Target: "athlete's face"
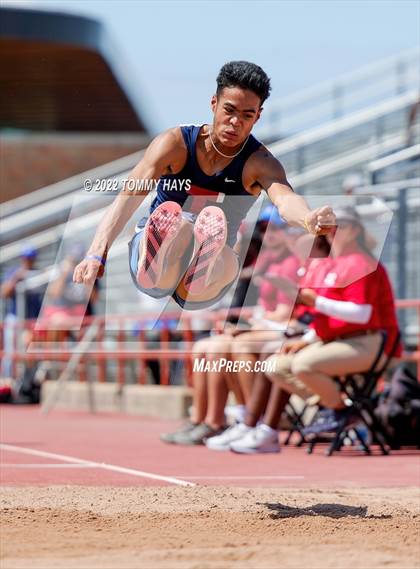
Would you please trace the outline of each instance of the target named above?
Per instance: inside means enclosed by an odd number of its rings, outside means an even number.
[[[256,94],[251,91],[242,89],[238,87],[225,87],[218,96],[214,95],[211,101],[211,106],[214,114],[213,127],[213,132],[218,141],[225,146],[230,147],[234,147],[239,145],[245,141],[259,117],[262,110],[260,98]]]

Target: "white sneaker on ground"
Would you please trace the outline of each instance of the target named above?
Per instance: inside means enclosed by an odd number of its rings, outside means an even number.
[[[236,423],[224,431],[221,435],[210,438],[206,441],[206,445],[208,449],[215,450],[219,450],[221,451],[230,450],[230,444],[234,441],[241,439],[247,433],[253,429],[243,423]]]
[[[277,430],[273,429],[267,425],[261,424],[247,432],[243,437],[238,440],[234,441],[230,444],[230,448],[233,452],[246,454],[267,453],[276,453],[280,452],[279,436]]]

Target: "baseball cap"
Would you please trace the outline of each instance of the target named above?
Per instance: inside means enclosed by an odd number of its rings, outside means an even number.
[[[342,183],[342,187],[344,190],[348,190],[363,186],[364,185],[364,181],[362,176],[358,173],[354,173],[345,177]]]
[[[337,222],[344,221],[350,222],[362,226],[362,222],[360,216],[356,210],[356,209],[350,206],[342,206],[344,207],[339,207],[333,210],[336,216]]]
[[[259,216],[258,221],[261,222],[269,222],[273,225],[279,228],[284,228],[287,226],[287,222],[279,215],[277,208],[273,205],[269,205],[264,207]]]
[[[22,257],[31,259],[36,257],[38,253],[37,249],[33,246],[29,244],[26,245],[22,247],[20,255]]]

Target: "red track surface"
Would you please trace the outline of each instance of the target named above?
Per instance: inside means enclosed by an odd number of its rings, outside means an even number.
[[[334,457],[325,457],[321,446],[312,456],[308,456],[303,448],[284,447],[281,454],[246,456],[225,452],[210,451],[203,447],[183,447],[163,444],[159,440],[159,433],[175,428],[177,423],[115,414],[92,414],[55,410],[45,417],[37,407],[1,406],[1,443],[17,448],[2,447],[1,452],[1,482],[5,485],[45,485],[68,484],[97,486],[106,485],[126,486],[145,485],[166,485],[172,482],[145,477],[144,473],[176,478],[196,484],[210,485],[316,487],[354,487],[415,486],[420,482],[420,456],[418,452],[408,451],[393,452],[391,456],[367,456],[348,448]],[[92,461],[99,464],[90,465],[64,461],[67,456],[83,461]],[[139,471],[143,474],[115,471],[114,467]],[[37,455],[37,452],[59,454],[62,458]],[[36,454],[22,454],[19,450],[28,449]],[[109,465],[112,470],[103,469],[102,463]]]

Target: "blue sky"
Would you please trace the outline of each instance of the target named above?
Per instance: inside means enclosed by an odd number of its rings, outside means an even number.
[[[261,65],[272,79],[273,99],[338,75],[420,44],[420,3],[416,0],[338,0],[209,1],[72,0],[25,0],[19,4],[37,6],[88,15],[101,20],[106,26],[118,49],[123,64],[147,99],[147,107],[153,115],[157,130],[185,122],[200,122],[210,119],[209,100],[215,88],[215,77],[223,62],[234,59],[247,59]]]

